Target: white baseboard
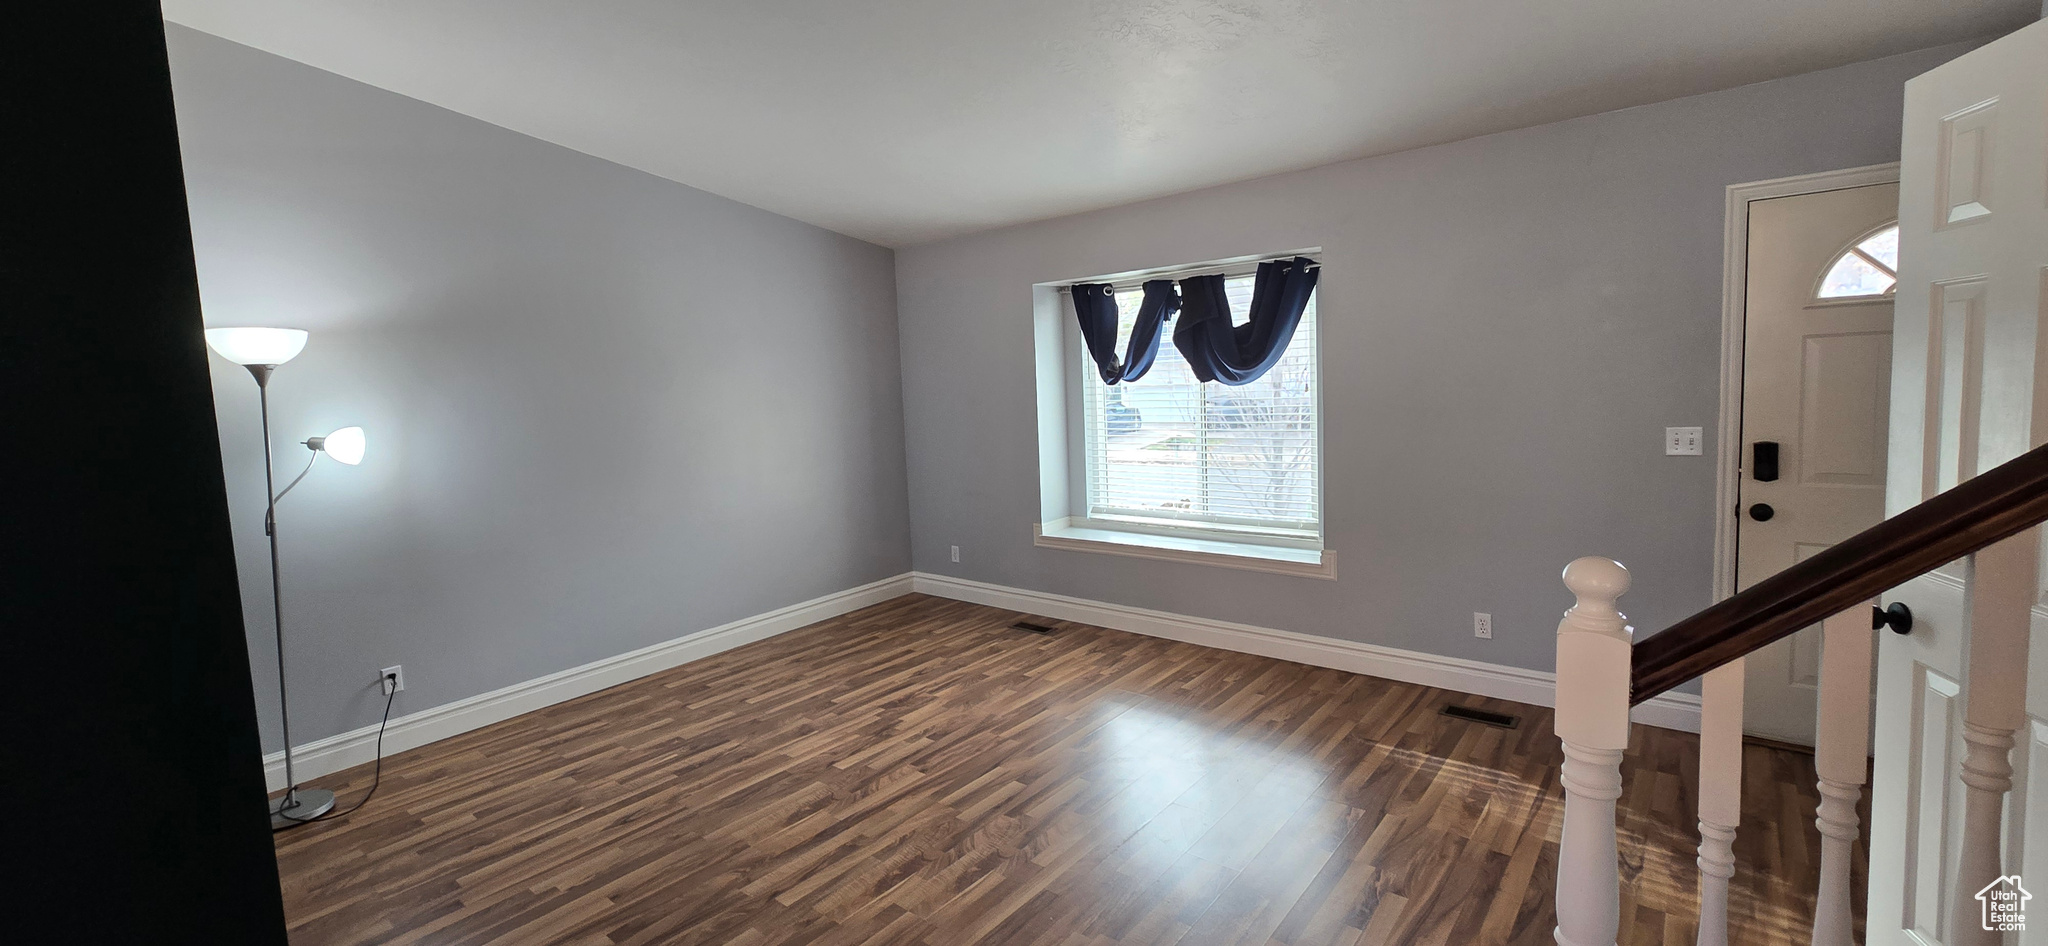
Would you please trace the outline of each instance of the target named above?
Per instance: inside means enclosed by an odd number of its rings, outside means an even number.
[[[927,594],[1205,646],[1543,706],[1554,704],[1554,674],[1382,646],[1162,612],[919,572],[892,577],[496,690],[392,719],[383,737],[386,755],[415,748],[916,591]],[[372,725],[294,747],[294,771],[301,782],[375,759],[377,726]],[[1635,708],[1631,719],[1650,726],[1698,732],[1701,703],[1697,695],[1669,692]],[[272,792],[285,787],[282,751],[264,757],[266,779]]]
[[[888,600],[912,592],[912,575],[904,574],[849,589],[496,690],[391,719],[383,740],[386,755],[421,746],[478,728]],[[376,724],[294,747],[294,772],[300,782],[375,760],[377,728]],[[285,788],[283,751],[265,756],[266,779],[272,792]]]
[[[912,589],[921,593],[1194,644],[1542,706],[1554,706],[1555,674],[1355,642],[1125,606],[921,572],[912,574]],[[1631,721],[1662,728],[1699,732],[1701,699],[1694,694],[1666,693],[1634,708]]]

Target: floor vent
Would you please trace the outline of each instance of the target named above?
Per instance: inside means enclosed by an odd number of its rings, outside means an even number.
[[[1036,623],[1029,621],[1020,621],[1011,625],[1011,628],[1041,634],[1051,634],[1055,629],[1048,625]]]
[[[1440,709],[1439,714],[1501,728],[1510,729],[1518,728],[1520,717],[1463,706],[1447,705]]]

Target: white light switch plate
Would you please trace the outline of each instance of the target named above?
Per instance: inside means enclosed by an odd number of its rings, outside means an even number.
[[[1665,456],[1702,456],[1703,428],[1696,427],[1665,427]]]

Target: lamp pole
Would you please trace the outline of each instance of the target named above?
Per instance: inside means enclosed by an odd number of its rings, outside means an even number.
[[[271,809],[273,829],[306,821],[319,816],[334,807],[334,797],[331,792],[320,789],[307,790],[303,799],[296,783],[292,755],[293,747],[289,725],[289,705],[285,666],[285,644],[281,598],[280,559],[275,526],[276,496],[274,484],[272,448],[268,424],[267,383],[276,365],[251,364],[245,365],[258,383],[265,476],[266,502],[265,530],[268,541],[273,598],[273,609],[280,701],[280,717],[283,735],[285,772],[288,787],[285,794]]]

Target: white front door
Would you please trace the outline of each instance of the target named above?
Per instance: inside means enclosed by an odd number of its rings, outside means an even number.
[[[1906,86],[1901,182],[1901,263],[1896,307],[1887,514],[1895,514],[2048,440],[2048,384],[2037,384],[2048,290],[2048,22],[2034,24],[1912,80]],[[1919,946],[1950,942],[1961,924],[1978,925],[1978,914],[1956,908],[1970,893],[1952,889],[1961,845],[1961,723],[1970,692],[1966,598],[1971,594],[1971,564],[1963,560],[1909,582],[1886,597],[1910,605],[1916,621],[1910,635],[1880,634],[1867,942]],[[2031,644],[2028,715],[2012,757],[2016,773],[2002,854],[2005,869],[2018,871],[2038,895],[2048,884],[2048,625],[2037,593]],[[2048,914],[2023,933],[2005,934],[2008,944],[2048,943]]]
[[[1883,517],[1898,195],[1898,184],[1878,184],[1749,202],[1744,333],[1741,478],[1738,490],[1736,584],[1740,591],[1879,522]],[[1821,636],[1817,625],[1762,650],[1746,659],[1745,730],[1782,741],[1813,745]]]

